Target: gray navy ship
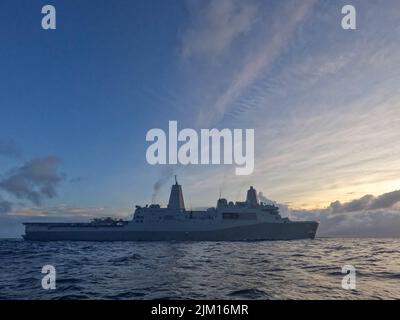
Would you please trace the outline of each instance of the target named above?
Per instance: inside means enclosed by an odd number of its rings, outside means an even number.
[[[144,207],[136,206],[132,221],[116,220],[111,218],[95,219],[88,223],[25,223],[25,232],[24,239],[29,240],[54,241],[186,241],[246,241],[314,239],[319,223],[315,221],[294,221],[280,216],[278,206],[264,203],[258,201],[256,191],[252,186],[247,192],[246,201],[233,203],[221,198],[217,201],[217,206],[203,211],[185,210],[182,188],[176,180],[171,190],[168,206],[164,208],[157,204],[148,205]]]

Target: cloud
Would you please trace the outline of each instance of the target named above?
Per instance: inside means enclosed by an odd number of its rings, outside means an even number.
[[[342,237],[400,237],[400,210],[396,205],[400,200],[400,191],[395,191],[376,196],[366,195],[358,199],[343,203],[336,201],[324,209],[302,210],[290,210],[290,216],[296,220],[320,220],[320,225],[318,232],[318,236]]]
[[[266,6],[257,12],[257,24],[241,39],[232,43],[218,63],[200,64],[208,66],[214,72],[197,68],[188,75],[197,80],[189,83],[187,93],[200,92],[201,96],[190,105],[194,106],[191,117],[186,117],[202,128],[211,126],[237,128],[254,128],[256,133],[255,142],[255,173],[250,177],[235,177],[232,169],[228,174],[225,192],[234,194],[243,185],[257,185],[261,189],[268,190],[269,197],[284,202],[292,202],[298,207],[327,207],[330,202],[353,190],[359,195],[384,193],[388,188],[396,189],[399,182],[400,132],[400,95],[396,85],[400,80],[399,36],[400,30],[395,12],[399,5],[399,1],[389,1],[385,7],[378,3],[364,8],[359,18],[371,21],[356,32],[346,32],[340,28],[340,11],[336,2],[304,2],[305,10],[295,18],[298,1],[258,2],[258,6]],[[211,188],[218,192],[215,182],[216,170],[205,166],[203,170],[189,169],[200,180],[209,181],[202,186],[205,193]],[[375,28],[381,18],[385,19],[385,28]],[[263,13],[268,19],[259,19]],[[195,68],[187,63],[186,68]]]
[[[257,8],[254,3],[250,1],[232,0],[210,0],[206,1],[188,1],[188,7],[191,12],[192,17],[190,26],[183,35],[182,48],[182,53],[184,57],[189,58],[194,56],[209,55],[215,56],[221,54],[230,47],[233,41],[240,36],[249,32],[256,18]]]
[[[8,141],[0,141],[0,156],[15,158],[20,158],[22,154],[19,148],[15,143]]]
[[[383,209],[392,207],[399,202],[400,202],[400,190],[396,190],[398,191],[395,191],[383,194],[373,200],[368,209]]]
[[[372,210],[392,208],[396,203],[400,202],[400,190],[395,191],[383,194],[375,198],[373,195],[366,195],[358,199],[353,200],[345,203],[341,203],[340,201],[336,201],[330,204],[328,208],[333,213],[342,213],[358,211],[367,210]]]
[[[60,181],[62,180],[62,176],[58,173],[58,169],[60,161],[57,157],[49,156],[50,157],[32,159],[20,167],[12,170],[0,181],[0,188],[16,198],[29,201],[36,205],[40,205],[45,198],[49,199],[56,196],[56,189]]]
[[[12,203],[8,202],[10,201],[2,200],[0,197],[0,214],[5,214],[11,211],[12,209]]]
[[[260,76],[269,72],[276,61],[280,56],[281,52],[286,49],[296,30],[310,12],[314,4],[314,0],[307,0],[300,3],[288,1],[288,3],[279,14],[279,18],[275,17],[275,19],[281,20],[281,16],[288,17],[283,24],[275,20],[270,26],[273,30],[265,33],[256,49],[249,51],[245,58],[246,62],[233,78],[230,84],[217,99],[214,107],[217,113],[212,115],[212,119],[221,120],[226,113],[231,110],[233,105],[244,93],[248,89],[253,85]]]
[[[196,105],[195,125],[199,127],[207,127],[219,125],[231,115],[240,110],[240,101],[250,91],[259,85],[259,79],[268,76],[273,77],[273,72],[277,64],[281,63],[282,57],[291,47],[293,42],[302,36],[302,29],[315,4],[315,0],[275,2],[227,0],[223,1],[189,2],[189,10],[192,14],[190,26],[183,34],[182,52],[185,57],[200,58],[195,63],[183,64],[190,80],[183,85],[188,88],[187,92],[193,91],[191,103]],[[199,97],[198,92],[203,92]]]
[[[367,210],[348,213],[331,213],[326,211],[298,210],[291,211],[291,217],[295,220],[320,220],[320,225],[316,236],[337,237],[400,237],[400,211],[393,209],[387,209],[385,210]]]

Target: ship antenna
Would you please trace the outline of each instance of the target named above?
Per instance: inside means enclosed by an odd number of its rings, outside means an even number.
[[[178,184],[177,179],[177,175],[174,175],[175,179],[175,184],[177,185]]]

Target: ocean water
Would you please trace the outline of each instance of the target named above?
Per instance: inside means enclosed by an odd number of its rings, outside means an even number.
[[[388,239],[317,239],[300,241],[248,242],[26,242],[22,240],[0,240],[0,299],[400,299],[400,240]],[[56,269],[56,290],[44,290],[41,285],[43,265],[52,264]],[[356,290],[346,290],[342,288],[342,266],[351,264],[356,268]]]

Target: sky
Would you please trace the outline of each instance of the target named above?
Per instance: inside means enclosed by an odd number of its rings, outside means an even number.
[[[29,0],[3,0],[0,7],[0,237],[14,237],[23,233],[21,221],[85,220],[97,216],[131,217],[136,203],[141,205],[155,201],[166,205],[174,173],[182,184],[187,208],[214,206],[220,193],[230,200],[243,200],[247,189],[251,184],[266,197],[280,204],[282,212],[294,218],[321,219],[320,236],[399,236],[400,230],[400,143],[400,3],[396,0],[334,1],[330,0],[278,1],[247,0],[116,1],[62,0],[43,1]],[[146,133],[153,128],[167,129],[169,120],[178,120],[178,128],[255,128],[255,171],[249,176],[236,176],[233,165],[151,166],[146,162]],[[46,4],[55,5],[57,15],[57,30],[41,29],[41,7]],[[357,30],[343,30],[341,8],[351,3],[357,11]]]

